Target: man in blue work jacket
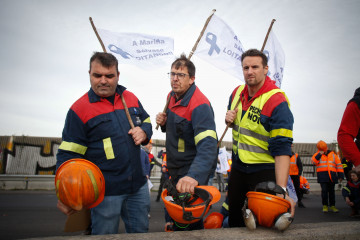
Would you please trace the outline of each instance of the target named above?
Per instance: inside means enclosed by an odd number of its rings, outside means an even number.
[[[217,136],[213,110],[209,101],[206,97],[195,84],[195,65],[183,54],[172,63],[169,75],[172,90],[167,97],[171,99],[165,113],[159,113],[156,117],[156,121],[161,127],[162,131],[166,133],[167,167],[172,180],[175,182],[177,191],[181,193],[187,192],[194,193],[194,188],[199,185],[207,185],[210,174],[215,171],[218,152],[217,145]],[[191,225],[187,228],[190,230],[203,228],[202,220]]]
[[[99,167],[105,177],[105,196],[103,201],[97,206],[91,209],[92,234],[118,234],[120,216],[124,222],[127,233],[148,232],[148,214],[150,206],[150,199],[146,176],[143,172],[140,154],[140,146],[148,143],[152,135],[152,128],[149,116],[136,96],[118,83],[119,79],[118,62],[112,54],[95,52],[90,60],[90,68],[89,72],[91,89],[72,105],[67,114],[62,136],[62,141],[57,154],[57,168],[68,159],[81,158],[91,161]],[[74,210],[58,201],[58,208],[67,215],[74,213]],[[132,121],[135,126],[131,127],[126,111],[126,105]],[[123,104],[122,97],[127,104]]]

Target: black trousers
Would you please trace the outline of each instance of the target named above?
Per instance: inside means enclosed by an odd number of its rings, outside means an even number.
[[[266,181],[276,181],[275,174],[275,170],[273,169],[267,170],[263,170],[258,172],[252,173],[244,173],[232,168],[229,180],[228,187],[229,214],[229,227],[245,227],[245,225],[242,214],[242,208],[244,204],[246,197],[246,193],[249,191],[253,191],[258,183]]]
[[[321,188],[322,204],[323,205],[331,206],[335,206],[335,183],[331,182],[326,182],[328,183],[320,183]]]

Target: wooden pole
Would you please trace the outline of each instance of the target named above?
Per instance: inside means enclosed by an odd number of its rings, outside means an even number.
[[[189,61],[190,60],[198,45],[209,23],[212,17],[216,11],[216,9],[213,9],[211,14],[207,19],[201,32],[190,53],[188,57]],[[163,114],[164,112],[165,114],[168,107],[171,97],[170,95],[169,98],[168,98],[165,106],[163,110]],[[158,123],[155,129],[158,130],[159,126],[159,124]]]
[[[135,127],[131,118],[129,111],[127,107],[127,105],[124,98],[122,94],[121,93],[121,98],[124,108],[127,118],[131,128],[132,129]]]
[[[264,41],[263,45],[262,46],[261,51],[262,53],[264,49],[267,41],[268,39],[268,37],[272,28],[273,25],[276,20],[274,18],[271,23],[265,38]]]
[[[273,19],[270,25],[265,38],[261,49],[261,51],[262,53],[264,49],[269,35],[273,25],[276,20],[274,19]],[[232,123],[228,123],[219,141],[218,142],[217,148],[218,147],[220,146],[223,139],[228,129]],[[239,104],[241,99],[240,100],[240,96],[234,108],[235,109],[237,108]]]
[[[121,100],[123,104],[126,115],[132,130],[135,127],[132,120],[128,109],[124,98],[122,94],[121,95]],[[90,22],[95,33],[102,47],[103,51],[104,52],[106,53],[107,52],[105,47],[99,35],[95,26],[91,17],[89,17]]]
[[[216,9],[213,9],[211,14],[210,15],[207,19],[201,32],[200,33],[200,34],[188,57],[189,61],[190,59],[195,51],[196,51],[196,49],[206,29],[212,17],[216,11]]]
[[[98,39],[98,40],[100,43],[102,47],[103,51],[104,52],[106,53],[107,52],[105,47],[99,35],[95,26],[91,17],[89,17],[90,22],[95,33]]]

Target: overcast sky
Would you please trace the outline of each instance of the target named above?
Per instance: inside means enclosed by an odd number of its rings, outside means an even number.
[[[175,58],[182,53],[189,54],[212,9],[216,9],[216,15],[224,20],[238,36],[245,49],[254,48],[260,49],[272,19],[276,19],[273,29],[282,45],[286,58],[282,88],[287,93],[295,120],[293,133],[295,143],[317,142],[320,138],[330,143],[336,140],[337,131],[346,105],[360,83],[358,72],[360,64],[360,27],[360,1],[354,0],[262,0],[245,1],[241,0],[211,0],[207,1],[197,0],[170,1],[166,0],[70,1],[0,0],[0,71],[1,75],[0,100],[0,135],[20,135],[54,137],[60,137],[67,112],[72,103],[89,90],[90,86],[88,73],[89,59],[93,52],[102,50],[89,22],[89,17],[92,17],[96,27],[116,32],[129,32],[159,35],[173,37],[175,46]],[[171,66],[149,70],[129,65],[120,65],[120,83],[136,94],[149,114],[154,127],[153,139],[165,139],[165,134],[155,130],[155,115],[163,110],[167,94],[170,90],[170,81],[166,78]],[[194,55],[191,59],[196,66],[197,70],[195,83],[209,99],[214,109],[219,139],[225,129],[224,118],[229,97],[234,88],[241,83],[239,80],[205,62]],[[224,141],[231,141],[231,131],[227,131]]]

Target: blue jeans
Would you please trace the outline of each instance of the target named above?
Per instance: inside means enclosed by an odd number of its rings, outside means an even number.
[[[120,216],[124,222],[127,233],[143,233],[148,232],[149,221],[148,218],[148,214],[150,210],[150,195],[149,193],[148,184],[146,183],[136,192],[132,194],[126,194],[114,196],[105,196],[103,201],[97,206],[91,209],[92,231],[92,235],[117,234],[119,228]]]

